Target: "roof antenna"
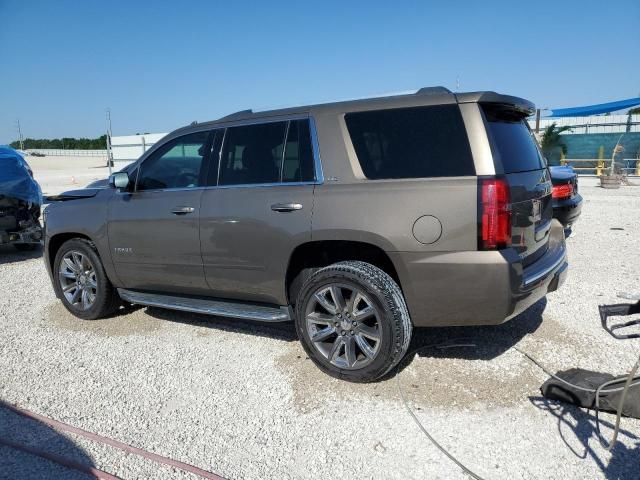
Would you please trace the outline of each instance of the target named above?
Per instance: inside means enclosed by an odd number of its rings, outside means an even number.
[[[458,75],[456,78],[456,92],[459,92],[460,88],[460,80]]]

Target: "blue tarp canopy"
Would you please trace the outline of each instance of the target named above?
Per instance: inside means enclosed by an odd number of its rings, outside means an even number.
[[[586,116],[611,112],[633,107],[640,104],[640,97],[606,103],[587,106],[558,109],[551,110],[550,115],[552,117],[563,117]]]

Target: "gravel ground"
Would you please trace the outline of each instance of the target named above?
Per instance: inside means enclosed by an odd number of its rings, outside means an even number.
[[[625,302],[617,294],[640,292],[640,186],[608,191],[596,188],[593,179],[580,179],[585,202],[582,216],[568,241],[571,265],[567,284],[517,318],[500,327],[417,330],[411,348],[458,338],[473,339],[478,347],[421,351],[402,362],[400,375],[375,384],[354,385],[324,376],[306,357],[291,325],[268,326],[141,307],[101,321],[81,321],[70,316],[55,298],[40,256],[0,249],[0,400],[235,479],[287,478],[467,478],[463,473],[427,441],[405,410],[396,388],[399,379],[416,414],[438,440],[473,470],[487,479],[576,478],[637,478],[640,461],[640,420],[623,419],[621,441],[611,455],[598,445],[593,417],[588,412],[543,400],[538,389],[547,377],[510,347],[516,345],[530,353],[554,371],[576,366],[623,375],[637,357],[639,340],[613,341],[599,326],[597,304]],[[0,406],[0,436],[69,456],[126,479],[197,478],[73,435],[62,435],[10,412]],[[81,478],[30,456],[0,446],[0,478]]]

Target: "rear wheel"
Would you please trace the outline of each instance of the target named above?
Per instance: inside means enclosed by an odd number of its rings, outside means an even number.
[[[373,381],[385,375],[400,361],[407,351],[412,331],[412,327],[402,292],[395,281],[385,272],[370,264],[358,261],[348,261],[334,264],[318,270],[306,280],[300,292],[296,306],[296,326],[298,334],[307,353],[320,369],[332,376],[355,382]]]
[[[115,289],[106,276],[100,259],[92,243],[84,239],[73,239],[64,243],[57,253],[54,262],[54,286],[57,294],[67,309],[74,315],[83,319],[97,319],[108,315],[114,312],[120,304],[120,299]]]

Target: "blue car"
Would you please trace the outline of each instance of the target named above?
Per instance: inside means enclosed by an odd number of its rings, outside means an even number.
[[[552,195],[553,217],[559,220],[564,227],[566,232],[570,232],[572,226],[577,220],[580,215],[582,206],[582,197],[578,191],[578,179],[577,174],[571,166],[549,166],[552,183]]]
[[[33,177],[33,172],[22,156],[12,148],[5,146],[0,146],[0,244],[12,244],[19,250],[33,250],[40,246],[42,239],[42,231],[39,221],[42,199],[42,193],[40,187]]]

